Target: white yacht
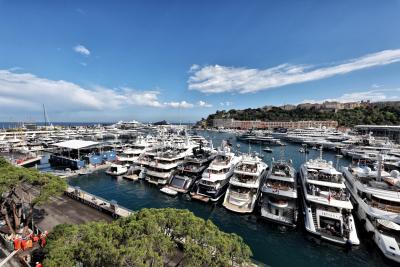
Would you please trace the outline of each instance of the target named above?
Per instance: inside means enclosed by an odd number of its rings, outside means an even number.
[[[229,186],[225,195],[223,206],[229,210],[239,213],[250,213],[253,211],[260,193],[260,186],[264,179],[267,173],[268,165],[255,155],[246,154],[235,168],[234,173],[229,182]]]
[[[107,174],[113,176],[119,176],[124,174],[128,171],[128,167],[123,165],[117,164],[111,164],[111,165],[106,171]]]
[[[135,142],[128,148],[123,150],[123,151],[117,158],[119,162],[130,165],[134,164],[134,163],[138,158],[141,154],[148,150],[152,148],[152,143],[150,139],[148,138],[144,138],[140,135]]]
[[[350,190],[356,213],[358,217],[363,224],[367,232],[371,233],[374,241],[384,255],[386,257],[400,264],[400,177],[399,172],[395,170],[388,173],[382,169],[382,155],[381,155],[377,169],[373,171],[368,167],[351,166],[343,168],[343,172],[347,185]]]
[[[348,245],[359,245],[359,241],[352,214],[351,214],[353,207],[350,201],[350,194],[347,189],[342,174],[335,169],[332,163],[322,159],[322,148],[320,158],[310,160],[301,165],[300,173],[300,177],[305,228],[308,232],[320,237],[322,239],[330,241],[337,244]]]
[[[231,150],[226,141],[223,141],[218,151],[215,159],[211,163],[209,167],[203,172],[202,177],[199,182],[192,190],[190,194],[192,198],[206,202],[210,200],[214,202],[218,201],[224,194],[229,184],[229,180],[233,174],[234,169],[241,159],[241,157],[235,155]]]
[[[185,157],[191,155],[193,146],[176,146],[168,145],[156,150],[154,155],[154,151],[151,153],[146,153],[144,154],[150,157],[152,153],[152,157],[147,158],[147,162],[139,160],[140,165],[144,166],[146,169],[146,175],[145,180],[150,183],[158,185],[165,185],[169,182],[173,175],[177,167],[183,163]]]
[[[166,187],[177,192],[184,193],[188,193],[194,184],[196,182],[200,179],[203,172],[209,165],[211,161],[215,158],[216,152],[214,149],[207,147],[204,148],[202,146],[193,149],[193,155],[185,157],[183,164],[177,167],[177,170],[170,181]]]
[[[264,184],[261,189],[261,216],[266,219],[275,222],[292,227],[296,227],[298,215],[297,198],[297,186],[295,169],[292,166],[291,162],[289,162],[282,160],[278,161],[273,161],[272,165]]]

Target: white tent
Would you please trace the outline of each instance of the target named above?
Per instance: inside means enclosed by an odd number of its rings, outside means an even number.
[[[85,148],[99,144],[99,142],[88,141],[82,140],[70,140],[66,141],[53,144],[53,146],[59,147],[61,148],[76,149],[80,150],[79,149]]]

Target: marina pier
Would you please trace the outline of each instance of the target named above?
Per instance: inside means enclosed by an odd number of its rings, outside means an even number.
[[[91,207],[104,213],[112,216],[113,218],[126,217],[132,214],[132,211],[124,207],[118,205],[116,201],[109,201],[84,191],[77,187],[68,186],[65,192],[65,195],[82,203]]]

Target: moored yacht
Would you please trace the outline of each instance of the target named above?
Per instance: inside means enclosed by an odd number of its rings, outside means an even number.
[[[267,173],[268,165],[255,155],[247,154],[242,156],[242,159],[238,165],[234,168],[234,173],[229,182],[229,186],[225,195],[223,206],[229,210],[239,213],[250,213],[254,210],[260,191],[260,186],[264,179]]]
[[[235,155],[225,141],[223,141],[220,148],[217,153],[217,155],[208,168],[203,172],[202,177],[196,185],[192,190],[190,194],[193,200],[195,199],[207,202],[210,200],[215,202],[219,200],[224,194],[229,184],[229,180],[233,174],[234,169],[241,159],[241,157]]]
[[[351,213],[353,207],[350,201],[350,194],[346,188],[342,174],[335,169],[332,163],[322,159],[322,148],[320,158],[310,160],[301,165],[300,173],[300,177],[305,228],[308,232],[320,237],[320,238],[337,244],[345,245],[358,245],[359,241],[353,217]]]
[[[119,176],[124,174],[128,171],[128,167],[123,165],[117,164],[111,164],[111,165],[106,171],[107,174],[113,176]]]
[[[127,148],[123,150],[121,154],[119,154],[117,158],[119,162],[130,165],[134,164],[134,163],[138,158],[141,154],[150,149],[151,149],[152,145],[151,139],[147,138],[143,138],[142,136],[139,136],[135,142]]]
[[[295,170],[292,166],[291,162],[289,162],[282,160],[278,161],[273,161],[271,167],[264,184],[262,186],[261,191],[262,196],[260,200],[261,204],[261,216],[266,219],[285,225],[295,227],[297,223],[298,214],[297,199],[297,187]]]
[[[192,187],[197,180],[200,179],[203,172],[208,166],[213,159],[214,159],[216,155],[216,151],[213,149],[208,147],[204,148],[201,146],[193,149],[193,155],[186,156],[182,165],[178,166],[176,171],[172,178],[166,187],[177,192],[183,193],[187,193]]]
[[[394,170],[389,173],[383,170],[383,156],[380,155],[378,163],[377,170],[372,171],[369,167],[351,166],[343,168],[343,173],[347,184],[351,194],[351,199],[354,204],[356,213],[358,217],[363,224],[366,231],[370,233],[374,241],[384,255],[386,257],[396,262],[400,263],[400,176],[398,171]]]
[[[156,148],[152,151],[145,152],[143,158],[138,158],[137,164],[146,168],[146,175],[145,180],[150,183],[158,185],[164,185],[168,183],[177,167],[183,163],[184,158],[192,153],[193,145],[180,145],[168,144],[160,148]]]

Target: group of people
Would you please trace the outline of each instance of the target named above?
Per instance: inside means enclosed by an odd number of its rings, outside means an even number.
[[[37,243],[42,247],[46,246],[47,231],[44,232],[40,234],[35,234],[31,233],[25,237],[19,237],[17,236],[13,238],[13,242],[14,250],[18,250],[20,249],[25,250],[31,248]]]

